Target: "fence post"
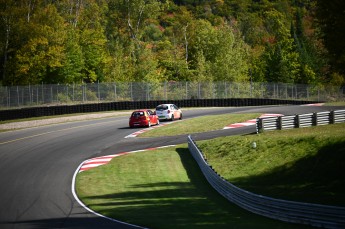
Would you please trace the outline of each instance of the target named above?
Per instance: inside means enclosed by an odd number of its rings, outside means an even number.
[[[250,96],[252,99],[252,73],[251,69],[249,69],[250,79]]]
[[[131,101],[135,101],[133,99],[133,85],[131,84],[133,84],[131,81],[130,86],[131,100]]]
[[[56,99],[59,104],[59,84],[57,84],[56,91]]]
[[[150,85],[147,81],[146,86],[146,101],[149,101],[150,99]]]
[[[36,104],[38,105],[39,104],[38,97],[39,91],[38,93],[39,88],[38,90],[38,85],[36,85]]]
[[[17,85],[17,106],[19,107],[20,106],[19,97],[19,89]]]
[[[7,86],[6,87],[7,100],[6,103],[7,107],[10,108],[10,92]]]
[[[51,84],[50,91],[50,95],[51,99],[50,97],[51,101],[49,102],[53,102],[53,89]]]
[[[264,98],[265,94],[264,96],[264,86],[262,82],[260,86],[261,94],[261,98]]]
[[[309,88],[307,84],[307,101],[309,98]]]
[[[69,99],[69,87],[70,86],[66,85],[66,103],[68,103]]]
[[[44,92],[43,88],[44,90],[44,85],[42,81],[41,88],[41,93],[42,97],[41,95],[42,104],[44,104]]]
[[[29,96],[29,104],[32,104],[32,97],[31,90],[31,86],[29,83],[28,88],[29,94],[28,92]],[[18,88],[18,87],[17,86],[17,88]],[[18,105],[19,105],[19,104],[18,103]]]
[[[227,93],[227,84],[228,83],[224,82],[224,93],[226,100],[228,98]]]
[[[114,97],[115,103],[117,100],[117,92],[116,83],[114,83]]]
[[[185,99],[188,99],[188,83],[186,80],[185,85]]]
[[[229,88],[229,96],[231,99],[232,95],[232,88],[231,90],[232,83],[230,81]]]
[[[99,79],[97,82],[97,90],[98,94],[97,92],[98,96],[98,100],[100,103],[100,98],[101,100],[100,95],[99,83]]]
[[[84,87],[86,86],[84,84],[80,85],[82,86],[82,100],[84,103],[85,97],[85,91],[84,93],[85,89]]]
[[[167,100],[167,83],[168,82],[164,81],[164,99]]]

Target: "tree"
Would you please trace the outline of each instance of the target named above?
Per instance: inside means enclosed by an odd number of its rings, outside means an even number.
[[[11,1],[1,0],[0,3],[0,39],[1,57],[0,61],[1,65],[0,70],[0,81],[1,83],[4,79],[6,82],[8,60],[9,58],[10,53],[10,49],[13,37],[13,31],[14,29],[17,16],[16,13],[18,13],[18,9],[15,4]]]
[[[266,23],[267,30],[274,36],[267,44],[265,54],[264,52],[264,57],[267,64],[266,75],[266,80],[270,82],[274,82],[295,83],[299,77],[300,69],[300,65],[298,61],[299,56],[295,49],[294,44],[289,31],[285,22],[285,18],[282,14],[275,10],[272,10],[265,13]]]
[[[235,81],[239,82],[248,80],[248,51],[249,47],[245,44],[240,34],[235,34],[231,26],[225,25],[217,28],[217,38],[219,43],[216,49],[217,49],[214,62],[212,66],[211,72],[213,72],[214,77],[215,81]]]
[[[64,52],[64,44],[66,36],[63,18],[59,16],[54,5],[47,5],[47,6],[30,15],[30,20],[26,22],[26,26],[30,29],[28,39],[16,53],[12,62],[14,73],[9,81],[11,84],[38,84],[42,82],[60,82],[54,78],[57,77],[61,68],[65,57]]]
[[[320,77],[321,73],[321,69],[324,65],[320,60],[320,56],[317,52],[313,47],[312,40],[308,39],[305,35],[305,29],[303,23],[302,15],[301,10],[298,10],[296,14],[296,27],[292,21],[291,26],[290,33],[294,41],[294,45],[298,54],[298,60],[301,66],[299,78],[296,78],[295,83],[311,84],[315,84],[321,81]]]
[[[106,38],[103,25],[104,18],[103,20],[104,13],[102,7],[95,2],[91,2],[82,8],[80,15],[80,19],[78,27],[79,35],[80,39],[79,43],[82,51],[82,55],[84,59],[83,80],[84,82],[91,83],[99,81],[103,81],[105,77],[104,73],[104,69],[109,59],[106,49]]]
[[[30,23],[29,25],[28,14],[30,19],[33,12],[33,7],[30,8],[30,14],[26,9],[27,1],[31,0],[10,1],[4,0],[0,0],[0,41],[1,55],[0,64],[1,62],[0,71],[0,78],[3,84],[14,84],[14,73],[16,70],[16,63],[14,59],[18,50],[28,41],[32,33],[32,28]]]
[[[66,42],[65,47],[65,54],[66,58],[64,59],[63,66],[60,72],[58,79],[58,84],[59,82],[70,83],[79,82],[79,83],[83,81],[83,71],[85,67],[85,63],[82,48],[79,43],[80,38],[80,34],[78,32],[75,28],[70,26],[68,30]]]
[[[322,81],[325,74],[328,82],[341,84],[343,79],[344,51],[341,39],[344,29],[342,1],[337,0],[329,4],[323,0],[317,0],[318,24],[313,28],[311,23],[315,1],[262,0],[258,1],[244,0],[219,0],[201,1],[185,0],[181,1],[137,0],[62,0],[56,1],[26,0],[10,1],[0,0],[0,46],[1,50],[0,67],[0,83],[5,85],[20,84],[90,82],[115,81],[143,81],[147,82],[203,80],[208,81],[249,81],[248,71],[250,66],[253,81],[274,81],[298,83],[317,83]],[[324,46],[329,50],[330,69]],[[321,39],[315,35],[316,31],[321,31]],[[322,38],[326,43],[322,46]]]
[[[330,61],[334,70],[339,72],[343,77],[343,85],[345,81],[345,43],[343,39],[345,36],[345,1],[341,0],[328,1],[324,0],[317,0],[317,7],[316,11],[317,23],[321,30],[320,36],[324,41],[325,46],[329,52]]]
[[[190,58],[190,68],[196,70],[198,65],[199,60],[201,53],[208,67],[208,80],[223,81],[244,81],[247,75],[248,66],[246,60],[246,49],[243,41],[232,32],[232,28],[226,24],[215,28],[208,21],[202,20],[198,20],[191,24],[190,35],[190,50],[189,54]]]

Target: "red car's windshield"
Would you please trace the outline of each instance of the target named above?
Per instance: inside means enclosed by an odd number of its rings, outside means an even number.
[[[138,111],[140,112],[134,112],[132,113],[132,117],[144,116],[145,115],[143,111]]]

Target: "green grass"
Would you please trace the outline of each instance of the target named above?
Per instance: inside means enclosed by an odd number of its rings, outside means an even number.
[[[283,222],[273,220],[250,213],[230,203],[213,190],[203,177],[201,171],[188,151],[187,144],[174,147],[137,153],[114,158],[110,163],[78,174],[76,186],[78,195],[85,204],[94,210],[104,215],[126,222],[151,228],[227,228],[231,227],[242,228],[304,228],[303,225],[288,224]],[[228,180],[238,186],[256,193],[278,198],[294,200],[306,202],[345,206],[345,163],[345,123],[331,125],[289,130],[265,132],[258,135],[232,136],[197,142],[209,162],[216,171]],[[251,147],[255,140],[257,148]]]
[[[210,187],[188,150],[187,145],[183,144],[179,146],[131,154],[115,158],[108,164],[77,174],[76,189],[79,197],[87,206],[102,214],[118,220],[151,228],[244,228],[305,228],[305,226],[285,223],[273,220],[250,213],[234,205],[226,200]],[[196,142],[208,161],[217,172],[235,185],[256,193],[283,199],[340,206],[345,206],[345,123],[332,125],[277,131],[268,131],[258,135],[231,136]],[[190,132],[207,131],[212,125],[208,123],[217,120],[213,124],[217,124],[220,118],[226,120],[226,125],[222,122],[221,127],[235,122],[239,122],[259,116],[259,114],[251,114],[245,117],[241,114],[235,117],[224,115],[191,119],[158,128],[160,137],[165,130],[172,127],[165,134],[173,133],[177,130],[186,129]],[[202,130],[192,127],[194,122],[208,127]],[[254,141],[257,148],[251,147]],[[175,130],[175,125],[182,125]]]
[[[76,185],[77,192],[80,198],[87,206],[100,213],[109,217],[129,223],[152,228],[170,229],[181,228],[257,228],[307,228],[300,225],[294,225],[270,219],[253,214],[242,209],[229,202],[218,194],[206,181],[196,163],[190,154],[186,144],[175,147],[137,153],[114,158],[110,163],[78,174]]]
[[[213,139],[212,141],[202,141],[197,144],[206,156],[208,161],[219,174],[234,184],[247,190],[260,194],[278,198],[300,201],[334,205],[345,206],[345,123],[339,124],[289,130],[265,132],[259,135],[237,136]],[[254,141],[257,146],[255,149],[251,146]]]
[[[335,102],[327,102],[326,101],[325,106],[345,106],[345,101],[339,101]]]
[[[215,115],[205,116],[183,120],[175,123],[171,124],[148,131],[141,134],[137,136],[142,137],[151,137],[166,136],[170,136],[195,133],[211,131],[223,129],[227,125],[235,123],[242,122],[259,117],[262,114],[258,113],[251,113],[249,114],[233,114]],[[161,124],[170,123],[168,122],[161,122]]]

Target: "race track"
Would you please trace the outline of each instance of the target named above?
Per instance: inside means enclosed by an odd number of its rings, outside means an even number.
[[[0,228],[20,229],[26,228],[133,228],[132,226],[108,220],[97,216],[84,209],[75,199],[72,193],[72,178],[80,163],[87,159],[100,156],[160,146],[177,144],[186,142],[186,136],[180,136],[153,138],[124,138],[137,130],[128,128],[128,116],[124,117],[117,117],[50,125],[0,133]],[[202,115],[245,112],[276,113],[287,115],[339,109],[345,109],[345,107],[293,106],[270,106],[266,107],[240,107],[192,109],[184,110],[184,119],[195,117]],[[207,139],[223,135],[245,134],[255,132],[255,125],[247,127],[215,131],[210,133],[192,134],[195,140]]]

